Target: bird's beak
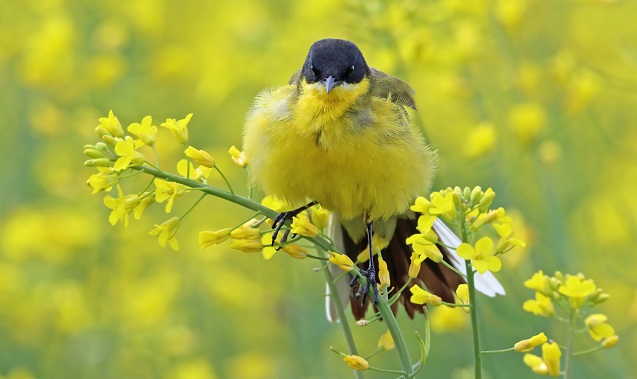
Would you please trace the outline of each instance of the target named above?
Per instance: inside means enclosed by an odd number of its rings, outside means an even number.
[[[323,80],[324,85],[325,84],[328,95],[329,94],[333,88],[333,87],[339,83],[331,74],[330,76]]]

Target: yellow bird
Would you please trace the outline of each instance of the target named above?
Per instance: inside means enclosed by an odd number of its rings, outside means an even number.
[[[392,282],[398,289],[406,282],[411,248],[404,242],[407,236],[417,233],[415,217],[408,208],[417,196],[427,194],[437,170],[437,154],[427,143],[418,129],[411,125],[406,107],[415,108],[412,88],[404,82],[368,66],[359,48],[352,42],[336,39],[322,39],[313,44],[301,69],[294,74],[287,85],[274,90],[264,90],[257,97],[247,117],[243,135],[243,147],[250,165],[251,184],[260,186],[265,193],[286,201],[297,209],[279,215],[274,225],[276,234],[286,220],[317,203],[334,213],[330,232],[354,259],[367,245],[372,256],[372,233],[377,234],[385,243],[383,255],[388,264]],[[421,271],[420,278],[430,290],[448,301],[453,302],[453,292],[463,279],[444,266],[427,260],[427,267]],[[371,284],[376,282],[375,260],[370,258],[368,268],[363,271],[369,285],[356,291],[356,298],[363,294],[363,302],[351,300],[355,318],[363,318],[366,307],[365,300]],[[423,309],[403,297],[402,301],[410,316]],[[343,280],[339,296],[348,301],[350,289]],[[447,261],[454,263],[453,250],[444,249]],[[377,286],[372,286],[373,302],[377,301]],[[451,232],[440,221],[435,227]]]

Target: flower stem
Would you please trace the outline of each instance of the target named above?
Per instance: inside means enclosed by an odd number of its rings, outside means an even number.
[[[466,265],[468,289],[471,307],[470,308],[470,315],[472,327],[473,337],[474,371],[475,369],[474,379],[482,379],[482,367],[481,354],[480,339],[478,317],[477,307],[475,286],[473,269],[468,259],[465,263]]]
[[[572,359],[574,355],[573,351],[574,339],[577,319],[579,315],[579,309],[573,309],[570,316],[570,320],[568,328],[568,334],[567,341],[566,354],[564,368],[564,374],[563,378],[567,379],[571,378],[572,366]]]
[[[184,219],[203,199],[206,195],[204,192],[195,203],[179,218],[180,221]]]
[[[394,316],[387,301],[384,298],[380,298],[376,306],[388,329],[394,341],[404,372],[408,378],[414,376],[413,368],[404,337],[395,317]]]
[[[339,318],[341,327],[347,344],[350,355],[358,355],[356,346],[351,329],[347,321],[345,310],[338,296],[337,288],[333,280],[333,276],[328,268],[322,270],[325,276],[325,278],[331,294],[330,298]],[[317,247],[316,250],[319,256],[323,258],[327,258],[327,253],[322,249]],[[363,379],[363,372],[356,370],[354,370],[357,379]]]
[[[488,354],[494,354],[508,352],[513,351],[516,349],[513,347],[510,348],[498,350],[489,350],[481,351],[482,356],[483,355]]]
[[[232,187],[227,178],[219,168],[218,168],[216,164],[214,167],[216,170],[222,177],[228,187],[228,188],[232,194],[236,194],[235,193]],[[251,194],[249,194],[248,197],[249,199],[251,196]]]

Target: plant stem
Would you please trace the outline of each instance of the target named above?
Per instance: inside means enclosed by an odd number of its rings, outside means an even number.
[[[576,328],[576,324],[579,313],[578,309],[573,309],[571,312],[569,325],[568,330],[566,353],[564,368],[564,374],[563,378],[567,379],[571,378],[572,366],[573,351],[574,339],[574,332]]]
[[[385,322],[388,329],[395,343],[396,348],[400,358],[401,364],[405,374],[409,378],[413,376],[413,368],[404,337],[395,317],[394,316],[387,301],[383,298],[380,298],[376,305],[381,316]]]
[[[232,194],[236,194],[235,193],[232,187],[227,178],[219,168],[215,165],[214,167],[216,171],[220,174],[228,187],[228,188]],[[248,198],[252,197],[249,194]]]
[[[468,259],[465,263],[466,265],[468,289],[470,301],[470,316],[472,325],[473,339],[474,366],[475,370],[474,379],[482,379],[482,368],[481,353],[479,329],[477,306],[476,305],[476,295],[473,269]]]
[[[338,298],[338,294],[336,286],[333,280],[333,277],[328,266],[321,271],[325,274],[324,275],[331,294],[330,298],[339,318],[342,330],[348,346],[349,355],[358,355],[356,346],[346,315],[344,307]],[[327,254],[322,248],[317,248],[316,250],[319,256],[323,258],[327,258]],[[356,370],[354,370],[357,379],[363,379],[363,372]]]

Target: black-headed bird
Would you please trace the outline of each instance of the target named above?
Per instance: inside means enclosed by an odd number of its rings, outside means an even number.
[[[277,234],[286,220],[317,203],[334,213],[329,227],[333,239],[354,259],[365,246],[369,249],[368,267],[361,271],[367,278],[367,286],[352,293],[347,279],[339,282],[339,293],[328,296],[346,303],[351,296],[352,311],[357,319],[363,318],[367,305],[365,301],[368,295],[377,302],[376,270],[371,235],[376,234],[386,243],[381,253],[387,263],[392,283],[399,288],[406,282],[412,250],[405,242],[406,238],[417,232],[415,215],[408,209],[418,195],[427,194],[437,170],[437,154],[427,143],[418,129],[412,125],[406,108],[416,108],[411,87],[404,82],[368,66],[359,48],[353,42],[337,39],[322,39],[312,45],[301,69],[294,74],[287,85],[259,93],[247,117],[243,135],[243,148],[249,162],[251,184],[260,186],[266,194],[273,195],[296,208],[280,214],[273,226]],[[464,279],[443,265],[426,259],[418,279],[445,301],[453,302],[453,292]],[[496,279],[488,273],[477,277],[477,289],[490,295],[504,292]],[[442,222],[437,220],[434,229],[445,244],[457,247],[459,240]],[[453,250],[440,246],[446,260],[464,271],[464,263]],[[422,306],[410,303],[408,294],[400,299],[411,318],[416,310],[422,312]],[[328,304],[328,318],[336,320],[333,310]],[[364,299],[355,301],[362,294]]]

